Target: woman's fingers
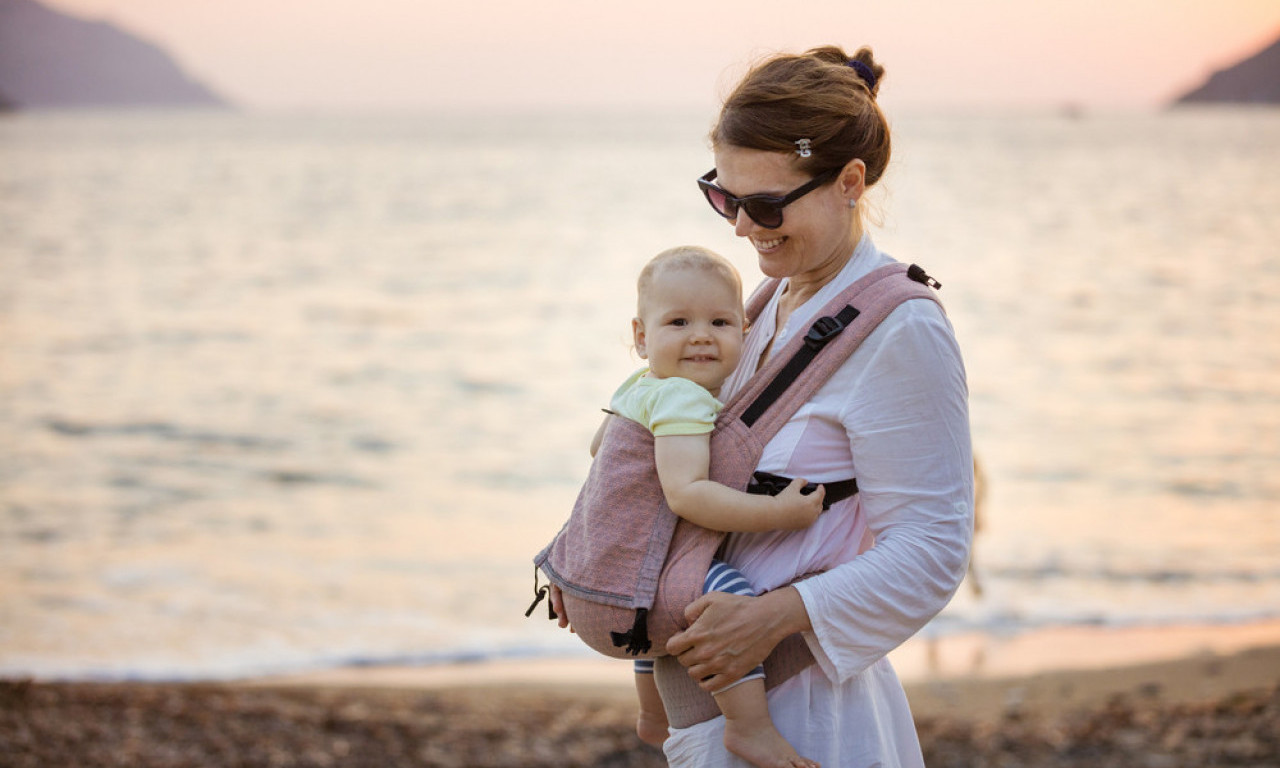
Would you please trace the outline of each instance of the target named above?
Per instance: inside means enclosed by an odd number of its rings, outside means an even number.
[[[791,587],[753,597],[714,592],[701,596],[688,607],[685,615],[691,619],[690,627],[668,641],[667,650],[683,664],[704,689],[717,690],[741,678],[765,659],[781,639],[795,632],[811,629],[808,616],[798,592]]]
[[[702,633],[697,626],[698,620],[703,612],[707,607],[712,596],[720,593],[709,593],[703,595],[687,606],[684,612],[686,620],[689,624],[689,628],[674,635],[668,640],[666,647],[667,653],[680,659],[682,664],[686,666],[693,662],[692,656],[686,663],[686,655],[697,646]]]
[[[689,669],[691,676],[700,681],[709,677],[713,682],[704,686],[722,687],[744,675],[759,662],[751,659],[754,652],[751,641],[743,636],[743,618],[757,598],[713,592],[700,597],[686,609],[686,617],[692,620],[689,628],[673,637],[667,644],[667,650]]]

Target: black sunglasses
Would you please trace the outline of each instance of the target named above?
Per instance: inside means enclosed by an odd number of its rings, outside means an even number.
[[[776,229],[783,224],[783,208],[808,193],[835,179],[839,174],[841,168],[834,168],[819,174],[808,182],[783,196],[758,194],[736,197],[711,182],[717,177],[717,169],[713,169],[699,179],[698,183],[710,205],[717,213],[729,220],[735,220],[740,208],[759,226],[769,229]]]

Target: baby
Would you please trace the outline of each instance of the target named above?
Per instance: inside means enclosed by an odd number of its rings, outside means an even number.
[[[806,528],[822,513],[823,488],[806,495],[800,492],[806,481],[797,479],[776,496],[748,494],[708,480],[710,435],[722,404],[717,399],[722,385],[741,358],[746,323],[739,275],[727,260],[703,248],[685,246],[667,250],[653,258],[639,276],[637,316],[632,321],[635,350],[649,365],[631,376],[616,392],[611,401],[612,412],[645,425],[654,435],[654,462],[667,504],[675,514],[705,528],[733,533]],[[725,719],[725,748],[759,768],[817,768],[817,764],[798,755],[773,725],[767,707],[762,667],[714,694]],[[636,661],[636,683],[641,705],[636,732],[648,743],[660,745],[669,733],[666,714],[653,677],[651,660]],[[750,583],[730,565],[716,561],[711,568],[703,589],[755,595]],[[603,424],[591,444],[594,457],[604,433]]]

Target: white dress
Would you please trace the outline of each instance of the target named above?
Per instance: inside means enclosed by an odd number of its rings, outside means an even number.
[[[964,577],[972,536],[973,477],[965,373],[954,333],[942,310],[930,301],[910,301],[897,308],[765,447],[760,469],[819,482],[857,477],[861,493],[835,505],[806,530],[730,535],[724,559],[741,570],[758,590],[768,590],[820,569],[827,572],[797,584],[814,629],[804,635],[818,662],[769,693],[770,712],[780,732],[801,754],[829,768],[924,766],[915,728],[901,684],[885,655],[919,630],[947,604]],[[792,334],[806,332],[820,309],[852,282],[891,260],[865,236],[840,274],[791,315],[785,328],[776,328],[776,295],[757,321],[758,333],[721,394],[728,398],[748,377],[771,337],[779,348]],[[672,768],[747,768],[748,764],[723,749],[723,717],[683,729],[674,729],[664,748]]]

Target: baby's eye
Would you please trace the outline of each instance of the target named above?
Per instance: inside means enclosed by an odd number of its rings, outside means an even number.
[[[675,318],[670,321],[670,324],[677,327],[683,327],[687,325],[688,321],[683,318]]]
[[[719,319],[713,320],[713,326],[718,327],[727,327],[732,325],[732,323],[729,319]]]

